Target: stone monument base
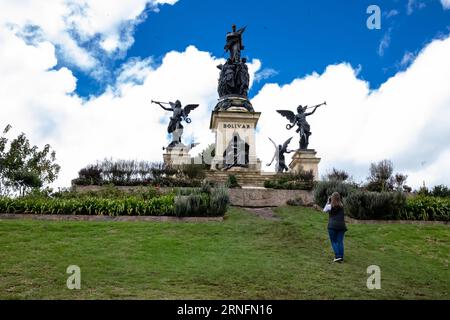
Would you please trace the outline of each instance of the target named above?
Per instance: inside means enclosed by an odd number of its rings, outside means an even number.
[[[180,166],[187,165],[192,163],[191,157],[187,148],[179,147],[175,147],[177,148],[165,149],[166,151],[163,155],[164,165],[170,167],[175,167]]]
[[[211,115],[210,127],[216,135],[215,152],[215,156],[212,160],[211,165],[211,170],[220,170],[225,169],[227,165],[231,165],[236,158],[236,165],[229,169],[240,171],[244,170],[257,171],[261,170],[261,161],[256,157],[255,138],[256,126],[261,114],[260,112],[250,112],[244,108],[236,106],[235,109],[230,109],[226,111],[213,111]],[[237,150],[235,155],[229,153],[229,150],[233,150],[233,147]]]
[[[317,152],[313,149],[308,149],[304,150],[300,150],[296,151],[292,158],[292,160],[289,166],[293,173],[298,173],[302,171],[312,171],[314,176],[314,180],[319,180],[318,165],[321,159],[316,157]]]

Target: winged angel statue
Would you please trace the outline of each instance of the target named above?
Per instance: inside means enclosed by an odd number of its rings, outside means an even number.
[[[275,169],[277,173],[283,173],[284,171],[288,171],[288,167],[286,166],[284,154],[293,152],[295,150],[292,150],[288,151],[287,148],[292,139],[292,137],[285,141],[283,145],[279,145],[277,146],[275,142],[270,138],[269,139],[273,144],[275,148],[275,152],[273,157],[271,161],[267,166],[270,166],[273,162],[275,159],[276,161]]]
[[[167,102],[160,102],[151,100],[152,102],[161,106],[164,110],[173,112],[167,129],[168,133],[172,135],[172,141],[167,148],[172,148],[180,144],[181,144],[181,139],[183,132],[184,127],[183,127],[182,123],[183,119],[187,124],[191,123],[191,119],[188,116],[192,110],[196,109],[200,105],[196,104],[191,104],[187,105],[183,108],[181,103],[178,99],[175,103],[171,102],[165,103]],[[170,105],[170,107],[166,107],[163,105]]]
[[[297,114],[289,110],[277,110],[282,116],[288,119],[290,123],[285,126],[289,130],[296,126],[298,127],[296,131],[300,136],[299,150],[307,150],[309,143],[309,136],[311,135],[310,126],[306,119],[307,116],[311,115],[315,112],[317,108],[323,105],[326,105],[326,102],[315,106],[309,107],[306,106],[304,107],[300,105],[297,108]],[[310,108],[314,109],[310,112],[305,112]]]

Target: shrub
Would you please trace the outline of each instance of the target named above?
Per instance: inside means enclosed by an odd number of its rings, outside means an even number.
[[[214,188],[210,195],[210,201],[208,209],[208,214],[214,216],[221,216],[225,214],[228,209],[230,202],[228,191],[224,186],[220,186],[215,188]]]
[[[320,206],[325,206],[329,196],[334,192],[338,192],[342,198],[348,197],[347,196],[356,189],[355,185],[335,180],[331,181],[324,181],[318,182],[315,186],[313,190],[314,202]]]
[[[180,195],[175,198],[175,215],[180,217],[183,216],[206,216],[208,204],[209,200],[209,196],[206,194],[198,193],[194,193],[189,195]]]
[[[186,176],[190,179],[196,179],[203,180],[206,176],[205,172],[205,168],[203,165],[199,164],[190,164],[188,165],[184,165],[181,170],[184,175]]]
[[[294,199],[290,199],[287,201],[287,205],[292,206],[303,206],[305,205],[303,199],[301,197],[297,197]]]
[[[430,192],[428,188],[425,185],[421,187],[420,188],[417,193],[417,195],[422,196],[429,196],[430,194]]]
[[[307,171],[301,170],[301,171],[297,173],[292,175],[293,179],[292,180],[300,181],[305,182],[312,182],[314,179],[314,174],[312,170]]]
[[[412,188],[411,187],[407,185],[403,185],[403,191],[407,193],[411,193],[412,192]]]
[[[314,184],[313,180],[314,176],[312,171],[303,171],[296,174],[290,173],[286,173],[277,175],[275,179],[271,180],[267,180],[263,183],[265,188],[281,189],[292,190],[310,190],[313,188]]]
[[[102,170],[102,169],[97,166],[93,165],[89,165],[86,167],[81,169],[78,174],[79,175],[78,179],[84,183],[90,184],[93,185],[99,185],[102,181],[102,176],[101,178]]]
[[[153,163],[144,161],[124,160],[117,160],[115,161],[106,159],[93,165],[90,165],[80,170],[77,178],[72,180],[72,185],[104,185],[111,184],[119,186],[148,186],[183,187],[192,186],[199,187],[205,176],[205,165],[186,165],[180,168],[176,168],[164,165],[163,163]]]
[[[206,188],[209,191],[205,192],[205,188],[183,188],[178,190],[175,200],[175,214],[178,216],[223,216],[227,210],[230,202],[227,188],[221,186],[213,189],[209,188]]]
[[[373,182],[379,182],[382,188],[382,189],[378,191],[385,191],[389,190],[392,186],[392,181],[390,181],[393,173],[393,164],[391,160],[383,160],[377,163],[371,163],[369,180]]]
[[[398,191],[402,191],[404,189],[404,185],[408,177],[409,176],[404,174],[398,173],[396,173],[392,179],[396,190]]]
[[[431,194],[432,196],[437,197],[450,197],[450,190],[447,186],[443,185],[437,185],[432,189]]]
[[[227,184],[228,187],[231,188],[240,188],[240,186],[235,175],[228,175]]]
[[[409,198],[408,199],[405,206],[401,212],[400,218],[407,220],[431,220],[450,221],[450,198],[443,198],[427,196],[418,196]]]
[[[351,217],[358,219],[399,219],[401,212],[406,204],[406,198],[404,194],[400,192],[378,192],[356,191],[349,194],[344,201],[346,213]]]
[[[345,171],[343,170],[339,170],[335,168],[333,168],[331,172],[327,173],[326,178],[330,181],[341,181],[341,182],[345,181],[349,178],[349,174]]]
[[[365,185],[365,189],[368,191],[373,192],[379,192],[388,191],[390,190],[389,186],[387,186],[385,182],[380,180],[376,180],[374,181],[370,181]]]

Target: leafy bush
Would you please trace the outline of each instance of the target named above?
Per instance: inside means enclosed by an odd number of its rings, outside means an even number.
[[[200,187],[205,175],[205,166],[195,164],[187,165],[177,168],[166,166],[162,163],[154,163],[145,161],[123,160],[117,160],[115,161],[106,159],[101,162],[97,162],[95,165],[90,165],[80,170],[77,178],[72,180],[72,185],[104,185],[111,184],[119,186],[146,186],[183,187]]]
[[[400,192],[378,192],[356,191],[350,193],[345,199],[344,201],[346,213],[351,217],[358,219],[399,219],[401,212],[405,206],[406,198],[404,194]]]
[[[175,198],[175,212],[176,216],[203,216],[207,215],[207,209],[209,201],[209,195],[202,193],[194,193],[186,196],[180,195]]]
[[[345,181],[349,178],[349,174],[345,171],[343,170],[339,170],[335,168],[333,168],[332,171],[326,174],[326,179],[329,181],[341,181],[341,182]]]
[[[97,167],[97,166],[92,165],[88,165],[87,167],[81,169],[78,174],[79,175],[78,179],[80,179],[80,181],[86,182],[91,185],[97,185],[101,183],[102,179],[102,169]]]
[[[431,194],[427,187],[425,185],[421,187],[420,188],[417,192],[417,195],[422,196],[427,196],[431,195]]]
[[[392,175],[394,170],[392,161],[387,159],[381,161],[377,163],[371,163],[370,170],[369,183],[366,188],[370,191],[374,191],[379,192],[393,190],[393,180]]]
[[[356,190],[356,186],[352,184],[336,180],[330,181],[321,181],[316,184],[313,190],[314,202],[320,206],[324,207],[330,195],[334,192],[338,192],[342,198],[346,197],[355,190]]]
[[[450,198],[443,198],[427,196],[415,196],[407,199],[405,206],[401,212],[400,217],[401,219],[410,220],[431,220],[450,221]]]
[[[227,184],[228,187],[231,188],[240,188],[241,186],[239,184],[235,175],[228,175]]]
[[[202,180],[206,177],[205,170],[205,166],[204,166],[200,164],[191,164],[187,165],[184,165],[180,171],[190,179],[197,179]]]
[[[281,189],[292,190],[310,190],[313,188],[314,184],[313,180],[314,176],[312,171],[303,171],[297,174],[287,173],[281,174],[276,176],[276,179],[271,180],[267,180],[263,183],[265,188]]]
[[[292,206],[303,206],[305,205],[303,199],[301,197],[297,197],[294,199],[290,199],[287,201],[287,205]]]
[[[178,216],[223,216],[226,212],[228,208],[230,200],[229,199],[228,190],[224,187],[217,187],[213,189],[209,188],[206,193],[204,188],[187,188],[179,189],[175,201],[175,214]]]
[[[447,186],[443,185],[438,185],[434,187],[431,192],[431,195],[435,197],[450,197],[450,190]]]
[[[211,215],[216,216],[221,216],[225,214],[228,209],[230,202],[230,200],[227,188],[224,187],[224,186],[220,186],[213,189],[210,195],[210,200],[208,210],[208,214]]]

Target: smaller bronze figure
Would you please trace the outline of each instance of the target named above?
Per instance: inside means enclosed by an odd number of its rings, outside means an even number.
[[[219,96],[224,96],[229,94],[235,90],[236,86],[235,73],[236,75],[236,65],[231,62],[233,61],[229,58],[225,64],[217,66],[221,71],[220,76],[218,90]]]
[[[297,108],[297,114],[289,110],[278,110],[276,111],[286,118],[291,122],[285,126],[289,130],[295,126],[299,126],[296,131],[300,136],[299,150],[307,150],[309,143],[309,138],[311,134],[310,127],[309,123],[306,121],[306,117],[311,115],[315,112],[317,108],[323,105],[326,105],[326,102],[315,106],[310,107],[306,106],[304,107],[300,105]],[[305,112],[312,107],[313,111],[309,112]]]
[[[169,134],[172,134],[172,141],[166,149],[171,149],[175,147],[180,144],[182,145],[181,140],[184,128],[182,124],[183,119],[187,123],[191,123],[191,120],[188,116],[192,110],[196,109],[200,105],[196,104],[191,104],[187,105],[183,108],[181,103],[178,99],[175,103],[171,102],[160,102],[151,100],[151,102],[157,104],[162,108],[167,111],[173,112],[172,116],[170,117],[170,121],[167,130]],[[164,107],[164,103],[166,105],[170,105],[170,107]]]
[[[272,161],[276,160],[275,171],[278,173],[282,173],[289,170],[285,162],[285,154],[288,153],[294,152],[296,150],[289,150],[288,152],[287,148],[292,139],[292,137],[285,141],[283,145],[279,145],[277,146],[275,142],[269,137],[269,139],[273,144],[275,148],[275,152],[273,157],[269,164],[266,165],[269,166],[274,162]]]
[[[248,95],[249,86],[250,78],[247,63],[246,65],[247,60],[246,58],[242,58],[242,62],[237,65],[237,82],[238,94],[244,97],[247,97]]]

